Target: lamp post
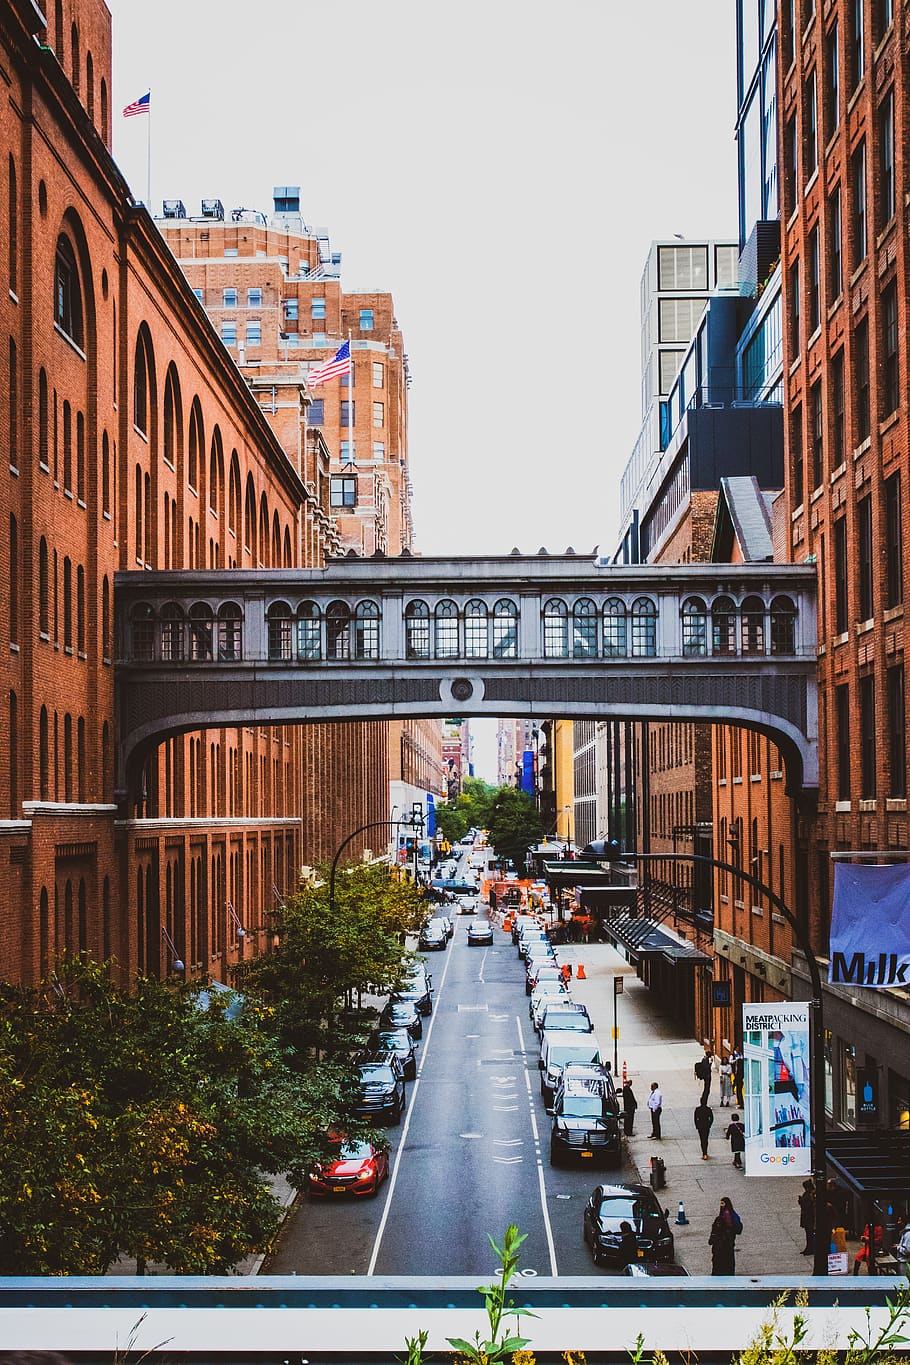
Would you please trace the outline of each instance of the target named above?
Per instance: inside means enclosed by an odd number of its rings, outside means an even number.
[[[690,853],[629,853],[621,855],[605,841],[595,841],[583,850],[583,856],[595,859],[615,859],[621,856],[624,861],[648,863],[659,860],[676,862],[684,860],[706,864],[740,878],[768,899],[789,924],[807,964],[813,993],[811,1015],[810,1131],[812,1141],[815,1212],[813,1275],[827,1275],[827,1259],[830,1231],[826,1225],[826,1142],[824,1088],[824,1032],[822,986],[819,965],[805,929],[784,901],[766,884],[737,865],[704,854]]]
[[[416,839],[418,833],[422,832],[424,825],[423,807],[415,803],[411,814],[397,818],[367,822],[354,830],[344,838],[336,850],[331,866],[329,881],[329,911],[330,917],[334,914],[336,874],[341,855],[346,847],[359,835],[373,829],[382,828],[397,828],[403,826],[414,829]]]

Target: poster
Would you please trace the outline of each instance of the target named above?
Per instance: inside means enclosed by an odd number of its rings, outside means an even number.
[[[811,1174],[811,1144],[809,1002],[747,1004],[743,1005],[744,1119],[746,1134],[745,1169],[747,1176],[806,1176]]]
[[[853,864],[837,861],[834,868],[834,886],[829,949],[829,982],[853,987],[882,988],[910,985],[910,864]]]

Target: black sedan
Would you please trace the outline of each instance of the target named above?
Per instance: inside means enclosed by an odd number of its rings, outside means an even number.
[[[583,1238],[590,1248],[595,1265],[605,1265],[621,1268],[629,1263],[629,1258],[621,1249],[622,1243],[621,1222],[629,1223],[634,1232],[637,1248],[637,1260],[660,1262],[672,1261],[674,1256],[674,1238],[668,1222],[669,1211],[661,1208],[653,1190],[644,1184],[598,1184],[586,1205],[583,1217]]]
[[[358,1117],[396,1125],[400,1123],[406,1101],[405,1083],[401,1068],[394,1058],[384,1054],[375,1060],[364,1060],[357,1066],[354,1078],[351,1111]]]
[[[414,1003],[408,1000],[399,1000],[392,998],[387,1003],[380,1016],[379,1025],[382,1030],[392,1030],[405,1029],[413,1039],[420,1039],[422,1035],[422,1021]]]
[[[404,984],[401,989],[394,992],[390,998],[392,1002],[407,1002],[412,1003],[419,1014],[426,1016],[432,1013],[432,1000],[429,986],[425,981],[415,980]]]
[[[491,946],[493,942],[493,927],[487,920],[475,920],[468,926],[467,937],[468,946]]]
[[[445,950],[448,942],[445,930],[438,922],[432,921],[421,929],[418,940],[418,948],[425,951],[438,950]]]
[[[374,1051],[394,1053],[401,1064],[405,1080],[411,1080],[416,1078],[416,1051],[414,1041],[406,1029],[395,1029],[393,1030],[381,1030],[376,1034],[372,1044]]]

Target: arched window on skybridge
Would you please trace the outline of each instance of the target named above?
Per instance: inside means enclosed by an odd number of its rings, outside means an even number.
[[[160,613],[161,657],[164,662],[181,662],[185,656],[185,618],[183,610],[179,604],[171,602],[164,605]]]
[[[456,603],[450,599],[444,599],[437,603],[435,610],[435,658],[440,659],[457,659],[459,655],[459,615]]]
[[[320,607],[315,601],[307,600],[299,604],[296,618],[297,640],[297,658],[306,661],[319,661],[322,657],[322,637],[321,633],[322,619]]]
[[[795,636],[796,608],[791,598],[787,596],[777,596],[771,601],[770,621],[771,653],[778,655],[793,655],[796,651]]]
[[[516,603],[509,599],[501,599],[495,603],[493,611],[493,657],[501,659],[514,659],[518,657],[518,609]]]
[[[380,612],[377,604],[372,600],[358,602],[355,611],[355,657],[359,659],[377,660],[380,656]]]
[[[632,656],[637,657],[655,657],[657,652],[656,646],[657,606],[651,598],[639,597],[632,603],[631,614]]]
[[[280,601],[271,604],[268,609],[267,617],[268,623],[268,656],[270,660],[278,660],[289,661],[292,657],[292,612],[287,602]]]
[[[683,657],[703,656],[707,654],[707,612],[705,603],[700,597],[689,597],[684,600],[681,610],[682,648]]]
[[[735,655],[737,651],[737,610],[733,599],[727,596],[720,596],[713,601],[711,610],[712,622],[712,653],[716,655]]]
[[[573,658],[596,658],[598,654],[598,611],[595,602],[589,598],[581,598],[576,601],[573,607],[572,624]]]
[[[340,601],[331,602],[326,611],[326,640],[327,658],[332,661],[351,659],[351,613],[347,603]]]
[[[408,602],[405,611],[405,658],[410,659],[430,659],[430,612],[426,602],[419,600]]]
[[[745,598],[740,606],[740,637],[742,654],[765,654],[765,603],[761,597],[753,595]]]
[[[627,652],[627,607],[623,598],[611,597],[605,601],[603,609],[603,643],[604,657],[617,658],[625,657]]]
[[[465,657],[472,659],[483,659],[488,657],[488,610],[485,602],[479,599],[471,599],[466,603],[464,611]]]
[[[544,604],[543,620],[544,658],[568,658],[568,607],[562,599],[551,598]]]

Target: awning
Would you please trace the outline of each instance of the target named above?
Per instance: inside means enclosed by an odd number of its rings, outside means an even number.
[[[910,1199],[910,1131],[872,1131],[828,1131],[825,1138],[827,1161],[842,1183],[860,1197],[889,1202]]]
[[[564,889],[579,886],[601,886],[610,884],[611,873],[600,863],[578,859],[575,860],[545,861],[543,865],[544,875],[551,889]]]
[[[633,908],[637,902],[638,888],[624,885],[582,885],[577,888],[579,893],[582,906],[594,910],[611,907]]]
[[[712,958],[687,940],[678,937],[649,917],[624,913],[602,921],[602,928],[617,946],[623,947],[633,961],[660,958],[670,963],[681,965],[711,965]]]

